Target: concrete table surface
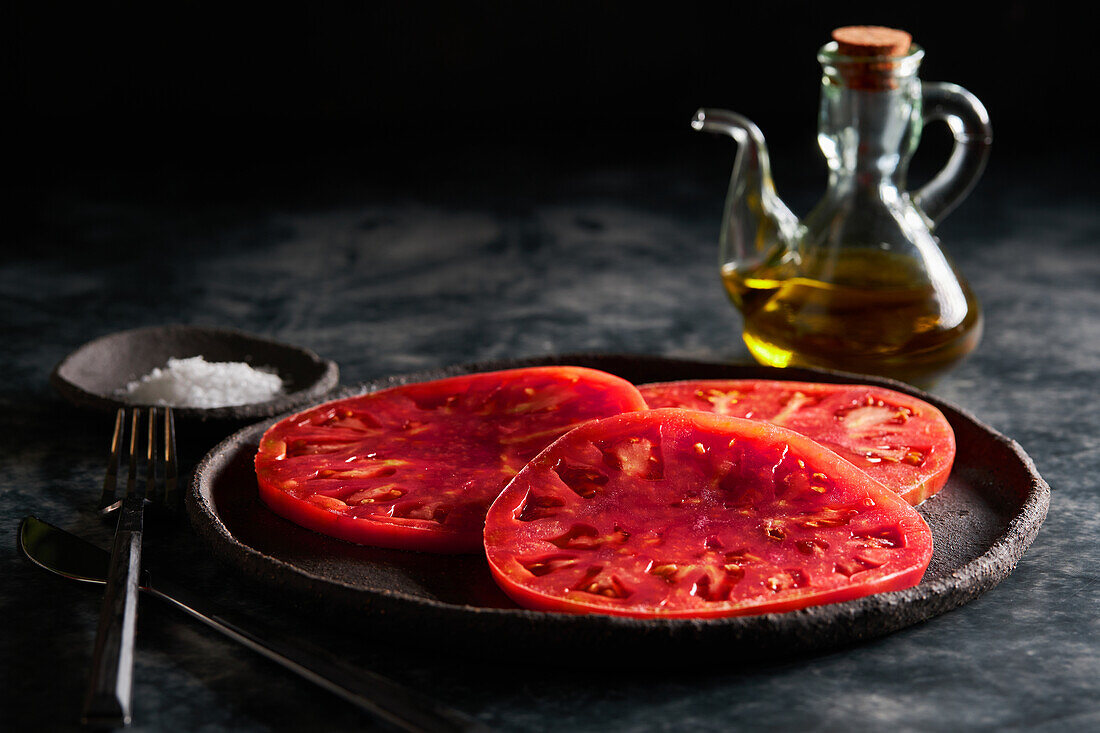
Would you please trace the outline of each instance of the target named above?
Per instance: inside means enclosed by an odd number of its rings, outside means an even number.
[[[718,280],[716,240],[727,169],[681,159],[565,165],[550,156],[534,165],[511,150],[491,164],[463,159],[428,181],[309,170],[248,178],[195,177],[184,183],[85,180],[48,188],[15,238],[20,246],[0,260],[0,406],[0,729],[76,729],[100,598],[97,590],[49,576],[17,555],[15,537],[19,520],[30,513],[107,546],[112,528],[94,515],[111,418],[77,411],[51,391],[46,379],[53,365],[85,341],[117,330],[170,323],[229,326],[305,346],[340,364],[342,384],[461,362],[585,351],[645,353],[723,361],[748,361],[735,313]],[[1100,258],[1095,191],[1058,184],[1039,164],[994,168],[938,233],[984,305],[986,333],[977,353],[932,390],[1023,444],[1054,491],[1048,520],[1011,577],[963,608],[867,644],[783,662],[744,664],[713,649],[715,664],[697,670],[615,669],[574,658],[554,667],[523,660],[487,663],[380,637],[369,618],[335,628],[325,615],[270,600],[212,559],[187,525],[148,538],[150,562],[172,568],[183,582],[232,610],[258,616],[449,703],[498,730],[1083,730],[1100,728],[1100,391]],[[144,598],[139,618],[134,730],[228,731],[369,729],[377,725],[352,708],[167,608]],[[219,436],[183,436],[186,462],[196,462]],[[816,190],[807,186],[793,197],[811,203]]]

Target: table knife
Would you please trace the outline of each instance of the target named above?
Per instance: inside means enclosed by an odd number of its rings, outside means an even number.
[[[250,630],[229,622],[209,608],[209,601],[159,578],[155,583],[147,570],[141,574],[141,589],[304,678],[402,730],[411,731],[488,731],[486,727],[472,718],[378,674],[352,665],[303,640],[286,638],[283,634],[267,628],[255,619],[249,621]],[[53,573],[76,580],[103,584],[106,578],[110,554],[78,537],[34,517],[26,517],[20,525],[19,542],[22,552],[33,562]]]

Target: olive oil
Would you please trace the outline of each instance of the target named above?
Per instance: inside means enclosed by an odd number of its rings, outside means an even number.
[[[725,109],[699,109],[691,127],[732,137],[738,145],[719,234],[722,276],[727,292],[744,317],[744,341],[757,360],[773,366],[813,366],[888,376],[925,387],[977,348],[983,324],[976,299],[940,247],[934,229],[967,195],[983,170],[993,137],[986,110],[974,96],[957,85],[919,80],[918,70],[925,53],[904,30],[855,27],[838,29],[817,54],[822,70],[817,139],[829,169],[827,191],[801,220],[777,196],[762,131],[747,118]],[[926,121],[950,119],[954,145],[949,162],[922,187],[907,189],[907,169]]]
[[[829,257],[801,263],[798,274],[755,272],[745,276],[732,266],[723,267],[722,276],[727,292],[744,316],[744,341],[757,361],[770,366],[810,366],[881,375],[926,387],[969,354],[980,340],[982,321],[977,301],[962,278],[944,278],[945,284],[934,285],[915,262],[888,252],[869,248],[850,248],[833,252]]]

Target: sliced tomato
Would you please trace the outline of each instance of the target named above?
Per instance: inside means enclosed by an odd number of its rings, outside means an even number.
[[[689,410],[663,409],[625,414],[587,423],[559,439],[527,465],[492,504],[485,525],[485,548],[492,573],[503,590],[519,604],[532,609],[578,613],[594,612],[637,617],[711,617],[779,612],[909,587],[919,582],[932,556],[932,534],[918,513],[894,493],[834,453],[798,433],[769,424]]]
[[[304,527],[352,542],[392,548],[444,552],[480,552],[485,511],[509,480],[538,452],[567,431],[591,419],[646,408],[635,386],[603,371],[574,367],[539,367],[476,374],[402,386],[356,397],[330,402],[282,420],[264,433],[255,461],[260,497],[274,512]]]
[[[941,412],[923,400],[892,390],[871,386],[756,380],[698,380],[643,385],[639,388],[651,408],[673,407],[701,410],[718,414],[764,421],[792,429],[828,447],[915,505],[937,492],[946,484],[955,456],[954,432]]]

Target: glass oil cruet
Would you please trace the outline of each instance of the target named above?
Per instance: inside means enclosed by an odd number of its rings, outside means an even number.
[[[983,170],[992,139],[986,109],[972,94],[953,84],[921,82],[916,73],[925,52],[903,30],[860,26],[837,29],[817,57],[823,68],[818,141],[829,166],[828,188],[822,199],[801,222],[776,195],[762,133],[749,119],[725,110],[701,109],[692,123],[695,129],[730,135],[739,143],[720,234],[723,283],[744,318],[744,341],[758,362],[775,366],[813,366],[887,376],[926,387],[971,352],[979,341],[983,323],[977,301],[931,231],[970,191]],[[954,135],[954,148],[944,169],[914,193],[906,190],[906,171],[925,122],[944,119]]]

